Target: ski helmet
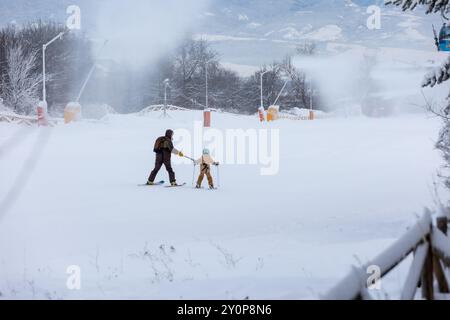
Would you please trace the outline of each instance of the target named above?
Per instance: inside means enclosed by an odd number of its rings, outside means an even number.
[[[203,155],[209,155],[210,153],[209,149],[205,148],[203,150]]]

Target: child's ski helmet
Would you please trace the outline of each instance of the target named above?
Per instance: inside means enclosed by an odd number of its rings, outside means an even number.
[[[209,155],[210,153],[209,149],[205,148],[203,150],[203,155]]]

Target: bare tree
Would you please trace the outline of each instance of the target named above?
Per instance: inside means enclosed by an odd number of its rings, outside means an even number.
[[[305,41],[302,43],[297,45],[296,50],[297,55],[304,56],[312,56],[316,54],[316,50],[317,48],[316,44],[312,41]]]
[[[36,51],[30,51],[27,53],[23,50],[22,45],[18,44],[9,48],[6,55],[7,68],[2,80],[3,94],[3,99],[5,104],[16,112],[23,114],[29,114],[37,104],[38,100],[38,96],[39,86],[41,82],[41,77],[37,74],[33,72],[36,64]]]

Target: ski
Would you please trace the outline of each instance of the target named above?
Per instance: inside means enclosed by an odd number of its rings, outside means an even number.
[[[164,181],[160,181],[158,182],[157,182],[152,185],[146,184],[141,184],[137,186],[144,187],[150,187],[157,186],[161,186],[166,182]]]
[[[186,185],[186,183],[183,183],[183,184],[172,186],[173,185],[165,186],[167,188],[171,188],[182,187]]]
[[[203,187],[199,188],[193,187],[194,190],[206,190],[204,191],[208,190],[212,191],[217,190],[219,189],[217,187],[213,188],[205,188]]]

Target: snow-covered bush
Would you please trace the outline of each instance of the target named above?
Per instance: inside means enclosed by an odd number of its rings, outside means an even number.
[[[6,61],[7,65],[6,73],[1,80],[1,84],[3,88],[2,98],[5,105],[12,109],[15,112],[21,114],[30,114],[34,109],[38,102],[38,93],[41,77],[33,71],[36,65],[36,51],[25,52],[20,44],[19,44],[8,48]]]

